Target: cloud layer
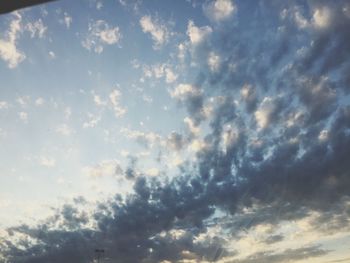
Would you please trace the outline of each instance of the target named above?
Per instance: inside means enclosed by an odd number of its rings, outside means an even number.
[[[242,262],[288,262],[325,256],[331,252],[315,242],[306,242],[292,248],[280,247],[273,251],[267,248],[291,239],[287,232],[261,229],[268,226],[284,229],[281,225],[297,222],[309,233],[315,233],[321,236],[349,231],[350,201],[350,108],[349,104],[350,42],[350,7],[347,1],[262,1],[257,5],[242,1],[217,0],[204,3],[202,9],[211,24],[199,26],[189,19],[181,45],[188,50],[186,57],[197,74],[194,80],[176,75],[171,82],[170,96],[186,111],[189,129],[183,132],[171,132],[166,139],[154,132],[143,132],[122,127],[121,134],[140,143],[150,149],[156,145],[176,153],[192,149],[193,158],[180,165],[176,176],[158,176],[163,172],[156,169],[136,170],[137,161],[131,158],[130,165],[124,170],[116,160],[101,163],[94,167],[87,167],[86,172],[92,177],[121,176],[132,184],[133,192],[124,197],[118,193],[106,202],[100,202],[92,209],[84,210],[88,205],[82,198],[55,211],[54,216],[36,226],[22,225],[7,229],[8,238],[1,243],[0,250],[4,258],[13,263],[67,262],[82,263],[93,262],[95,248],[105,248],[105,257],[112,262]],[[89,32],[83,46],[100,54],[105,45],[117,44],[121,36],[118,27],[111,27],[102,20],[90,23]],[[169,30],[150,16],[142,16],[139,23],[143,32],[150,34],[156,50],[169,41]],[[258,243],[264,247],[246,256],[231,244],[242,245],[245,233],[258,232],[259,228],[263,234]],[[110,93],[108,102],[118,118],[127,113],[120,105],[121,93],[116,88]],[[95,94],[93,102],[100,107],[108,104]],[[41,164],[48,167],[55,165],[54,160],[42,158]],[[70,130],[62,125],[57,131],[67,136]],[[15,56],[12,60],[2,55],[10,64],[20,61]],[[93,115],[87,127],[95,125]],[[28,117],[20,113],[20,118],[25,121]],[[252,16],[245,16],[248,9]]]

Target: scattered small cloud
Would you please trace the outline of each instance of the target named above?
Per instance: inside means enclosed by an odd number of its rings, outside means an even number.
[[[18,115],[21,120],[26,123],[28,120],[28,113],[26,112],[19,112]]]
[[[0,101],[0,110],[3,109],[8,109],[9,107],[9,103],[6,101]]]
[[[83,123],[83,128],[93,128],[98,124],[101,119],[101,117],[90,113],[87,114],[88,120]]]
[[[231,17],[237,10],[237,8],[233,1],[234,0],[215,0],[208,3],[204,4],[203,8],[205,13],[208,18],[216,22],[219,22],[227,19]]]
[[[109,95],[109,98],[116,116],[118,118],[123,116],[126,112],[127,111],[126,108],[122,107],[120,104],[120,99],[122,94],[121,93],[118,89],[114,89]]]
[[[55,159],[53,158],[48,157],[44,156],[40,156],[42,157],[39,157],[39,161],[40,165],[45,167],[50,168],[55,167],[56,163]]]
[[[37,98],[35,101],[35,105],[38,106],[42,106],[45,102],[45,100],[41,97]]]
[[[211,27],[209,26],[197,27],[191,19],[188,24],[187,30],[187,34],[189,38],[192,45],[197,45],[203,42],[213,31]]]
[[[155,49],[159,49],[160,48],[169,41],[169,37],[171,36],[171,32],[164,23],[163,23],[158,19],[150,17],[152,16],[147,15],[145,16],[144,16],[140,19],[140,23],[142,30],[144,33],[148,33],[151,35],[152,39],[154,42],[153,48]]]
[[[51,59],[55,59],[56,58],[56,54],[52,51],[49,51],[49,56]]]
[[[86,37],[82,42],[83,47],[90,51],[93,51],[97,53],[101,53],[106,45],[113,45],[119,43],[122,37],[122,35],[118,26],[113,27],[109,25],[106,21],[102,20],[99,20],[89,23],[88,33]]]
[[[37,37],[39,38],[43,38],[47,30],[47,28],[43,23],[41,19],[38,19],[38,20],[34,22],[30,22],[26,25],[25,29],[30,33],[31,38]]]
[[[92,178],[98,178],[106,176],[110,176],[112,177],[116,176],[121,175],[123,174],[123,170],[121,166],[117,160],[104,160],[93,166],[87,166],[83,168],[83,170],[84,174]]]
[[[64,136],[70,136],[73,132],[74,134],[74,130],[66,124],[62,124],[56,127],[56,132]]]

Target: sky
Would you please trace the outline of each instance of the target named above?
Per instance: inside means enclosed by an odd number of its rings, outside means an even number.
[[[350,2],[345,0],[293,0],[289,1],[245,0],[126,0],[61,0],[0,15],[0,263],[94,263],[97,258],[95,249],[104,249],[103,262],[144,263],[193,263],[198,262],[275,263],[286,262],[307,263],[350,262]]]

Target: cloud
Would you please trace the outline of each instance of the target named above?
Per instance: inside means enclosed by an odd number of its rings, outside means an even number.
[[[8,109],[9,107],[9,103],[6,101],[0,101],[0,109]]]
[[[203,42],[212,32],[212,28],[208,26],[199,27],[195,26],[194,22],[190,20],[188,24],[187,30],[187,34],[189,37],[191,44],[196,45],[197,45]]]
[[[83,47],[90,51],[93,51],[97,53],[101,53],[106,45],[113,45],[119,43],[122,37],[122,35],[118,26],[112,28],[106,21],[102,20],[98,20],[93,22],[89,23],[88,33],[86,37],[82,42]]]
[[[28,113],[23,111],[21,112],[19,112],[18,115],[20,119],[24,122],[27,122],[28,120]]]
[[[293,261],[313,258],[317,258],[328,254],[329,252],[330,251],[324,250],[316,246],[312,247],[307,247],[295,249],[288,249],[280,253],[273,253],[269,251],[264,252],[260,252],[245,259],[241,260],[237,260],[234,262],[241,263],[253,263],[259,261],[257,262],[267,263],[288,262]]]
[[[41,97],[40,97],[35,100],[35,104],[36,106],[40,106],[44,104],[45,102],[45,100]]]
[[[68,29],[69,29],[71,25],[73,20],[71,16],[69,16],[67,12],[64,12],[64,23]]]
[[[89,113],[87,114],[88,120],[83,123],[83,128],[93,128],[100,122],[101,118],[101,116],[96,115]]]
[[[219,22],[225,20],[229,18],[237,11],[237,7],[236,6],[232,0],[215,0],[208,3],[203,6],[204,12],[208,18],[216,22]]]
[[[350,105],[343,95],[348,95],[349,51],[348,38],[350,20],[347,13],[343,11],[346,1],[331,2],[327,1],[296,2],[266,1],[257,6],[247,1],[241,1],[242,10],[249,10],[252,16],[237,26],[224,23],[211,27],[198,27],[189,21],[187,32],[192,49],[201,49],[199,58],[188,52],[183,55],[197,67],[178,76],[180,80],[194,80],[176,84],[169,93],[187,112],[185,134],[175,131],[165,137],[152,131],[141,131],[121,128],[121,135],[150,148],[160,144],[177,153],[183,151],[183,162],[175,159],[176,154],[164,159],[180,164],[177,171],[172,174],[150,164],[141,170],[141,160],[131,157],[123,174],[134,189],[125,196],[117,193],[105,202],[98,203],[89,218],[92,222],[90,227],[78,222],[80,217],[74,206],[58,210],[56,216],[36,226],[19,226],[7,230],[13,235],[0,248],[2,254],[9,262],[73,262],[77,263],[92,262],[95,247],[103,247],[111,260],[126,262],[206,262],[215,259],[230,262],[283,262],[322,258],[330,252],[323,245],[327,237],[336,239],[338,233],[349,231],[350,165]],[[114,173],[114,162],[105,161],[90,167],[86,171],[97,176]],[[117,90],[110,93],[107,105],[120,108],[121,93]],[[208,62],[211,53],[221,59],[211,61],[212,66],[219,65],[219,70],[212,70]],[[56,227],[62,219],[69,228]],[[165,76],[159,68],[150,74]],[[299,23],[295,21],[295,11],[300,12]],[[303,27],[304,17],[311,25]],[[238,247],[245,247],[246,251],[234,250]],[[96,98],[97,103],[104,101]]]
[[[171,33],[167,26],[157,19],[152,17],[148,15],[146,15],[141,18],[139,22],[143,32],[145,33],[149,33],[151,36],[154,43],[153,47],[154,49],[158,49],[168,42]]]
[[[204,107],[203,95],[202,90],[197,87],[193,85],[187,84],[182,83],[182,84],[177,85],[174,90],[170,92],[171,97],[175,98],[176,99],[184,105],[185,105],[187,109],[195,123],[195,125],[197,125],[205,118]]]
[[[97,178],[105,176],[112,176],[112,177],[120,175],[124,172],[122,168],[117,160],[104,160],[94,166],[88,166],[83,168],[83,172],[88,176],[92,178]]]
[[[21,26],[22,18],[21,14],[18,12],[11,13],[14,17],[10,24],[8,31],[6,31],[5,35],[5,39],[0,39],[0,56],[7,64],[9,68],[14,68],[23,61],[26,57],[24,53],[17,48],[16,44],[20,34],[23,30]]]
[[[314,10],[313,17],[313,23],[316,28],[320,28],[320,29],[328,27],[331,21],[331,11],[328,7],[324,6],[323,7],[317,8]]]
[[[48,168],[55,167],[56,163],[55,159],[53,158],[48,157],[44,156],[41,156],[39,159],[40,165]]]
[[[178,76],[173,70],[169,64],[165,63],[161,64],[149,65],[143,65],[142,67],[144,78],[155,78],[157,79],[164,78],[166,83],[172,83],[176,81],[178,77]],[[134,63],[134,67],[137,66],[139,67],[141,65],[136,64],[136,66]]]
[[[162,138],[159,134],[152,132],[146,132],[135,130],[131,130],[127,128],[121,128],[119,132],[127,138],[134,140],[146,148],[151,148],[157,144],[159,144],[162,142]]]
[[[45,27],[41,19],[38,20],[34,22],[29,22],[28,25],[27,23],[25,28],[30,34],[31,38],[37,37],[39,38],[43,38],[47,30],[47,29],[46,25]]]
[[[117,89],[115,89],[109,94],[109,98],[116,116],[118,118],[124,116],[127,111],[127,109],[121,106],[120,103],[120,99],[122,95],[120,91]]]
[[[66,124],[62,124],[56,127],[56,132],[64,136],[69,136],[74,133],[74,130],[71,128]]]

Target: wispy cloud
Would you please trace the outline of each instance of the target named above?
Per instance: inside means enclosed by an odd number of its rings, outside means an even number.
[[[113,27],[109,25],[106,21],[102,20],[97,20],[89,23],[88,32],[86,38],[82,42],[83,47],[90,51],[93,51],[97,53],[101,53],[106,45],[113,45],[119,43],[122,37],[122,35],[118,26]]]

